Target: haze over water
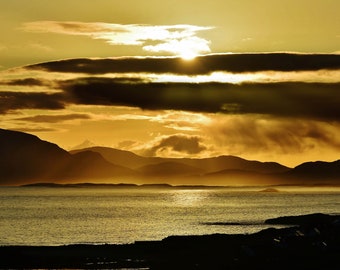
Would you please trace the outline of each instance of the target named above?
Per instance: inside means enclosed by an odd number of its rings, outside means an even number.
[[[299,215],[319,212],[327,214],[339,214],[340,196],[340,189],[312,188],[297,191],[291,188],[279,188],[280,192],[258,192],[263,188],[165,188],[161,189],[151,188],[101,188],[97,187],[91,188],[7,187],[0,187],[0,245],[57,245],[81,243],[98,244],[107,243],[111,244],[128,243],[143,240],[160,240],[171,235],[198,235],[218,233],[234,234],[239,233],[252,233],[270,227],[263,224],[265,219],[288,215]]]

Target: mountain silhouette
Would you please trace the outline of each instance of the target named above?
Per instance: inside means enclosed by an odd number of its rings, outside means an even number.
[[[272,162],[249,161],[235,156],[223,156],[208,158],[197,159],[193,158],[171,158],[149,157],[145,157],[139,156],[131,152],[107,147],[92,147],[71,151],[71,153],[78,153],[84,151],[91,151],[99,153],[110,162],[119,165],[128,167],[132,169],[139,169],[144,166],[151,165],[155,165],[165,163],[176,163],[196,168],[198,173],[211,173],[229,169],[251,171],[261,173],[282,173],[288,171],[290,168],[284,166],[278,163]],[[156,171],[156,166],[152,166]]]
[[[95,146],[97,147],[93,147],[78,149],[70,151],[71,154],[74,154],[86,151],[89,151],[98,153],[104,158],[108,161],[110,162],[118,165],[127,167],[131,169],[136,169],[143,166],[153,164],[161,163],[163,159],[157,158],[150,158],[139,156],[131,152],[123,150],[115,149],[116,148],[103,147]]]
[[[333,183],[334,181],[340,182],[340,160],[336,160],[338,161],[330,162],[319,161],[302,163],[291,170],[285,173],[284,172],[285,177],[295,182],[302,183],[319,183],[321,182],[325,184]]]
[[[242,170],[236,169],[227,169],[223,170],[204,175],[204,178],[209,180],[213,184],[217,184],[222,181],[223,181],[225,185],[235,185],[235,183],[241,185],[269,185],[282,184],[281,178],[277,176],[281,174],[261,173],[253,171]]]
[[[110,163],[106,160],[98,153],[90,151],[85,151],[71,155],[72,161],[68,165],[67,171],[66,169],[63,175],[70,177],[74,177],[89,178],[95,181],[97,177],[102,178],[107,178],[109,179],[113,177],[126,176],[131,176],[136,175],[134,171],[125,167]]]
[[[233,156],[223,156],[199,159],[191,158],[175,158],[143,157],[128,151],[105,147],[94,147],[76,150],[68,152],[57,145],[40,139],[36,136],[22,132],[0,129],[0,185],[14,185],[44,182],[65,183],[89,182],[96,183],[137,183],[141,184],[162,183],[213,185],[248,185],[279,184],[340,184],[340,160],[332,162],[306,162],[292,169],[275,162],[266,162],[252,161]]]
[[[0,167],[0,183],[4,184],[5,183],[32,179],[48,178],[53,175],[57,176],[60,169],[71,161],[71,155],[66,151],[60,148],[56,145],[39,139],[38,137],[28,134],[20,132],[0,129],[0,160],[1,158]]]
[[[253,185],[260,184],[281,184],[277,180],[281,178],[274,176],[277,174],[281,174],[291,169],[276,162],[268,162],[250,161],[234,156],[223,156],[208,158],[175,158],[143,157],[128,151],[105,147],[90,147],[71,151],[71,153],[79,153],[83,151],[91,151],[99,153],[110,162],[133,169],[139,173],[144,182],[150,182],[154,183],[159,181],[176,184],[222,185],[244,185],[249,184]]]
[[[156,177],[163,176],[182,176],[189,175],[193,176],[196,175],[201,174],[205,171],[204,170],[199,168],[177,162],[162,162],[162,163],[146,165],[137,169],[137,171],[141,173],[144,176],[154,177],[155,175]]]
[[[109,163],[98,153],[87,151],[73,155],[54,144],[46,141],[41,140],[36,136],[21,132],[8,130],[0,129],[0,184],[16,184],[32,182],[39,182],[45,180],[58,182],[63,180],[74,181],[81,179],[88,179],[97,180],[106,177],[110,177],[122,175],[132,175],[133,171],[127,168]]]

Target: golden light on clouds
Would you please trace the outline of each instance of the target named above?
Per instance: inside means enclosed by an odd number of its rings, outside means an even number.
[[[153,46],[152,45],[144,46],[143,49],[153,52],[170,52],[175,55],[179,56],[185,60],[192,60],[197,56],[202,53],[206,53],[210,52],[209,43],[207,40],[193,36],[189,36],[179,40],[175,39],[176,40],[170,40],[164,43]]]
[[[337,94],[340,81],[338,55],[277,53],[263,54],[202,54],[189,62],[179,57],[152,56],[68,59],[42,63],[1,72],[0,85],[0,107],[2,127],[34,133],[67,149],[88,140],[97,145],[106,145],[149,155],[179,157],[207,157],[230,154],[250,159],[278,161],[286,165],[295,165],[311,158],[336,159],[340,143],[336,135],[339,131],[339,99]]]
[[[192,59],[198,54],[210,52],[209,41],[203,38],[197,37],[198,31],[205,31],[213,29],[213,27],[207,27],[191,25],[150,25],[122,24],[91,22],[61,21],[37,21],[24,23],[22,29],[27,32],[44,33],[53,33],[58,34],[86,36],[95,39],[103,40],[111,45],[141,46],[143,50],[154,53],[166,53],[182,57],[184,59]]]
[[[339,108],[340,60],[338,52],[340,47],[338,9],[339,1],[282,1],[275,4],[268,0],[257,3],[249,0],[233,1],[168,1],[161,4],[155,1],[124,1],[118,4],[114,1],[99,1],[63,0],[47,4],[41,0],[27,1],[13,0],[0,2],[2,15],[0,27],[4,35],[0,43],[0,69],[13,68],[0,73],[0,118],[3,128],[25,131],[69,149],[85,140],[101,145],[135,151],[141,154],[176,157],[205,157],[230,154],[263,161],[277,161],[289,166],[314,159],[335,160],[338,156],[340,143],[338,139],[340,112]]]

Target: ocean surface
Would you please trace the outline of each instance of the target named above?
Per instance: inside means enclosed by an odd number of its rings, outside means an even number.
[[[53,245],[76,244],[119,244],[147,240],[160,240],[171,235],[198,235],[220,233],[230,234],[241,233],[252,233],[270,227],[264,224],[265,219],[289,215],[298,215],[314,213],[340,214],[340,188],[300,188],[278,187],[279,192],[262,192],[262,187],[244,188],[158,188],[87,187],[0,187],[0,245]]]

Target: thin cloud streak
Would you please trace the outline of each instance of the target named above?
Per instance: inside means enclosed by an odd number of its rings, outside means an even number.
[[[37,115],[28,117],[16,118],[15,120],[19,121],[23,121],[39,123],[57,123],[66,121],[81,120],[87,120],[92,118],[89,115],[85,114],[63,114],[61,115]]]
[[[297,72],[267,71],[248,73],[213,72],[207,75],[194,75],[194,76],[170,74],[141,74],[140,77],[153,82],[194,83],[209,83],[213,82],[220,83],[230,83],[234,84],[251,83],[271,83],[294,82],[323,83],[335,83],[340,82],[340,70],[320,70],[316,71],[299,71]],[[136,72],[135,76],[139,76]],[[119,76],[117,74],[112,76]]]
[[[0,81],[0,85],[18,86],[42,86],[46,84],[41,80],[36,78],[24,78],[22,79],[17,79],[5,81]]]
[[[139,120],[143,120],[157,123],[161,124],[165,127],[171,129],[179,131],[198,131],[201,125],[210,121],[210,118],[200,113],[193,113],[182,111],[164,111],[158,112],[148,111],[150,112],[145,111],[141,112],[138,110],[134,113],[122,114],[111,116],[106,119],[116,121]]]

